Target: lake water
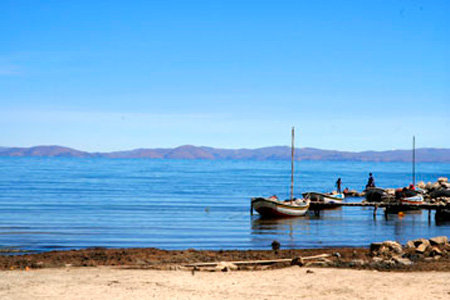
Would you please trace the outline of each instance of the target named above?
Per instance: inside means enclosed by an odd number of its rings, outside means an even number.
[[[290,177],[290,161],[224,161],[125,159],[19,158],[0,158],[0,248],[42,251],[91,247],[155,247],[167,249],[269,249],[273,240],[279,240],[283,248],[311,248],[337,246],[368,246],[372,241],[395,240],[402,242],[415,238],[450,234],[450,223],[436,225],[433,217],[429,224],[427,212],[408,214],[401,218],[393,214],[385,221],[382,210],[374,221],[371,208],[347,207],[323,212],[318,218],[312,214],[301,218],[278,220],[261,220],[257,214],[249,216],[250,197],[276,194],[281,198],[288,197]],[[388,187],[405,186],[411,182],[411,164],[405,163],[337,162],[301,161],[296,164],[295,192],[316,191],[332,191],[337,177],[342,177],[343,187],[360,190],[364,188],[369,172],[373,172],[377,186]],[[416,166],[418,181],[436,181],[439,176],[450,176],[450,164],[421,163]]]

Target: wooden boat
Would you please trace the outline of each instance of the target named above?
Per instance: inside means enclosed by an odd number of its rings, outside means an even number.
[[[421,194],[417,194],[417,195],[409,197],[405,197],[400,199],[401,204],[405,205],[412,204],[424,204],[425,202],[423,197]]]
[[[289,200],[281,201],[275,196],[267,197],[269,198],[261,197],[251,198],[251,213],[253,213],[253,209],[257,211],[262,217],[270,218],[291,217],[296,217],[303,216],[307,213],[309,206],[309,199],[300,199],[294,198],[293,194],[294,180],[294,126],[292,129],[291,154],[291,177],[290,198]]]
[[[309,199],[312,203],[312,201],[322,202],[328,204],[341,204],[345,197],[346,196],[342,193],[334,194],[330,194],[315,192],[308,192],[302,194],[305,199]]]
[[[345,197],[343,193],[335,194],[329,194],[314,192],[308,192],[302,194],[305,199],[309,199],[310,201],[310,209],[314,209],[319,206],[315,204],[321,203],[320,204],[321,209],[327,209],[336,208],[342,206],[343,201]]]
[[[390,196],[385,189],[376,187],[370,187],[365,190],[364,191],[365,197],[367,202],[385,202],[390,200],[388,199],[392,198]]]
[[[256,210],[261,216],[270,218],[281,217],[294,217],[303,216],[307,213],[309,206],[309,201],[305,201],[304,199],[295,199],[291,200],[281,201],[274,197],[265,198],[263,197],[259,197],[255,198],[252,198],[252,208]]]
[[[418,204],[424,204],[425,202],[423,196],[419,192],[412,190],[404,190],[399,193],[403,193],[400,196],[396,195],[397,197],[398,198],[394,201],[399,204],[401,205],[399,205],[386,207],[386,211],[393,214],[401,212],[416,212],[421,210],[421,208],[416,206]]]

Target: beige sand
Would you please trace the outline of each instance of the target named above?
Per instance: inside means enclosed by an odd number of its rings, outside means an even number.
[[[146,299],[150,298],[165,299],[294,299],[302,298],[315,299],[430,299],[450,299],[450,273],[440,272],[396,273],[334,269],[317,269],[293,267],[282,269],[251,272],[247,271],[224,273],[197,272],[193,275],[187,271],[124,270],[107,267],[83,268],[49,269],[23,271],[0,271],[0,299]],[[306,273],[310,269],[314,273]]]

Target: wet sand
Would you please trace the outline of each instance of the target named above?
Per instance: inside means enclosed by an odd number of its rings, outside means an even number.
[[[377,271],[322,268],[308,268],[293,266],[288,268],[260,271],[218,272],[203,272],[173,271],[126,269],[114,267],[63,268],[22,271],[0,271],[0,299],[145,299],[292,299],[304,298],[313,299],[410,299],[414,298],[427,299],[448,299],[450,295],[450,272],[381,272]]]

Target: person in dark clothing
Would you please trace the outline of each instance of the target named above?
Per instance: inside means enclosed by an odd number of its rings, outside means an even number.
[[[371,172],[370,174],[369,172],[369,177],[366,187],[366,189],[370,187],[375,187],[375,183],[374,179]]]
[[[342,184],[341,178],[337,178],[339,179],[336,181],[337,192],[340,193],[341,193],[341,182]]]

